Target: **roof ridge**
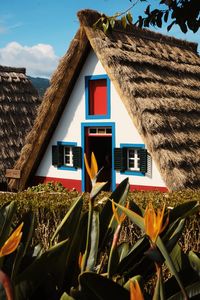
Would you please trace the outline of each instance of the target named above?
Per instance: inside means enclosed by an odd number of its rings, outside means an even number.
[[[0,72],[10,72],[21,73],[26,74],[26,68],[19,68],[15,67],[5,66],[0,65]]]
[[[128,23],[126,29],[124,28],[119,20],[118,19],[115,23],[115,28],[114,26],[113,32],[126,32],[126,33],[142,38],[154,41],[157,41],[161,43],[166,43],[170,45],[179,47],[180,48],[189,50],[195,52],[197,55],[197,50],[198,44],[193,42],[190,42],[185,40],[174,38],[176,37],[169,36],[147,29],[140,28],[134,25],[129,25]],[[100,14],[98,11],[87,9],[78,12],[77,14],[81,25],[86,26],[91,26],[104,14]],[[109,35],[109,30],[107,34],[108,35]],[[111,34],[112,32],[113,31],[110,31]]]

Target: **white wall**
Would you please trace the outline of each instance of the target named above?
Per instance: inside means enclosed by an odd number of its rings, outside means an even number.
[[[74,171],[64,170],[59,170],[51,164],[52,160],[51,147],[57,144],[57,141],[76,142],[78,146],[81,146],[81,123],[84,122],[97,123],[98,119],[92,120],[85,120],[86,113],[85,112],[85,76],[106,74],[105,70],[97,58],[93,51],[91,51],[84,66],[81,71],[67,105],[63,113],[59,123],[54,133],[44,156],[40,164],[36,173],[36,176],[77,179],[81,180],[81,170]],[[120,143],[143,144],[142,140],[131,120],[111,81],[111,118],[103,120],[102,118],[99,122],[115,122],[115,147],[119,147]],[[153,174],[152,178],[139,176],[129,176],[130,184],[164,187],[165,185],[154,163],[153,164]],[[128,175],[123,175],[116,171],[116,182],[119,183]]]

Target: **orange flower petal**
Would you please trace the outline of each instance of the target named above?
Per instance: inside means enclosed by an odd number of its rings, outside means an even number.
[[[81,269],[83,257],[82,253],[81,252],[79,253],[78,264],[80,269]]]
[[[118,216],[117,209],[114,204],[114,202],[112,199],[112,208],[114,216],[117,221],[118,224],[120,224],[120,221]]]
[[[21,228],[22,230],[23,223],[21,223],[18,227],[11,235],[4,244],[0,250],[0,257],[7,255],[15,251],[19,244],[21,240],[22,235]]]
[[[85,153],[84,155],[84,159],[86,170],[89,176],[91,181],[93,181],[95,178],[98,172],[98,167],[96,159],[94,154],[92,151],[91,158],[91,167],[89,166],[88,161]]]
[[[94,154],[92,151],[91,158],[91,174],[92,178],[90,179],[94,179],[96,176],[98,172],[98,167],[96,159]]]
[[[163,224],[163,220],[165,209],[165,205],[163,206],[162,211],[159,208],[156,213],[153,207],[152,203],[149,203],[145,211],[144,219],[145,229],[146,234],[147,234],[153,243],[155,243],[159,234],[164,230],[168,223],[168,218],[166,221],[164,225]]]
[[[92,180],[92,176],[91,172],[87,159],[86,154],[84,154],[84,159],[86,170],[91,180]]]
[[[140,288],[140,286],[137,280],[134,280],[134,282],[132,281],[130,281],[130,300],[144,300],[144,298],[142,292]]]
[[[126,218],[128,216],[124,213],[126,212],[122,212],[122,213],[119,219],[120,219],[120,223],[122,224]],[[129,202],[127,202],[126,207],[128,210],[129,206]]]
[[[117,221],[117,222],[120,226],[126,218],[126,215],[123,211],[121,215],[120,216],[117,212],[117,207],[116,209],[113,199],[112,201],[112,208],[114,216]],[[127,203],[126,208],[129,208],[129,203]]]

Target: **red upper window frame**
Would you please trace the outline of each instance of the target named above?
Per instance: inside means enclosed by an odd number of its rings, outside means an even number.
[[[92,115],[107,115],[107,80],[105,79],[99,79],[95,80],[90,80],[89,83],[89,114]]]
[[[92,76],[86,76],[85,79],[85,84],[86,106],[86,118],[89,119],[103,119],[110,118],[110,81],[107,75],[94,75]]]

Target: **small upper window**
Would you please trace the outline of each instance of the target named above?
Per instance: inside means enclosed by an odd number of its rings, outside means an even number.
[[[86,94],[86,117],[89,118],[109,118],[110,116],[110,85],[109,78],[105,75],[99,75],[97,76],[86,76],[85,80]]]

